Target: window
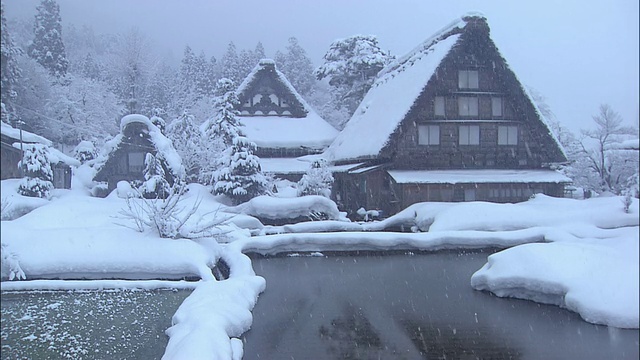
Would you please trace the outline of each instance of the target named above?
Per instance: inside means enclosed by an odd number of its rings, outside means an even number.
[[[492,115],[495,117],[499,117],[503,116],[503,105],[502,98],[498,97],[494,97],[491,99],[492,111]]]
[[[445,100],[443,96],[437,96],[435,97],[434,110],[435,116],[445,116]]]
[[[143,171],[145,167],[145,153],[141,152],[132,152],[128,153],[128,171],[130,172],[134,172],[138,173]]]
[[[464,192],[464,201],[475,201],[476,199],[476,193],[475,189],[465,189]]]
[[[479,126],[475,125],[460,125],[459,128],[459,145],[479,145],[480,134],[480,130]]]
[[[458,102],[459,116],[478,116],[478,97],[458,97]]]
[[[518,145],[518,126],[498,126],[498,145]]]
[[[479,87],[478,74],[478,70],[459,70],[459,89],[478,89]]]
[[[439,145],[440,135],[440,127],[437,125],[418,125],[418,145]]]

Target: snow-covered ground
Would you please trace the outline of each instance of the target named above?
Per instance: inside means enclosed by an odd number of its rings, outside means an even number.
[[[532,200],[520,204],[464,203],[419,203],[392,217],[379,222],[357,223],[347,222],[330,205],[316,199],[260,199],[244,206],[230,208],[200,185],[191,185],[184,199],[185,212],[198,200],[200,205],[192,220],[194,226],[217,217],[230,218],[230,224],[222,226],[219,232],[229,244],[220,244],[213,238],[187,239],[163,239],[150,229],[140,232],[121,213],[127,202],[114,193],[103,199],[90,197],[82,190],[56,190],[51,200],[29,199],[15,193],[16,180],[2,181],[2,197],[14,208],[26,208],[33,211],[16,219],[2,222],[2,279],[6,280],[13,270],[15,278],[26,277],[26,281],[2,281],[1,290],[37,289],[178,288],[195,289],[174,315],[164,358],[241,358],[242,342],[237,338],[251,327],[251,311],[266,284],[263,278],[256,276],[244,252],[276,253],[286,251],[423,249],[498,247],[506,249],[489,257],[486,265],[472,276],[471,284],[475,289],[492,291],[499,296],[509,296],[556,304],[577,312],[587,321],[621,328],[638,328],[639,214],[637,198],[626,214],[620,197],[593,198],[586,200],[559,199],[538,195]],[[304,209],[321,203],[339,220],[311,222],[279,227],[266,227],[246,213],[288,215],[286,209],[296,209],[293,218],[304,213]],[[222,258],[230,267],[229,279],[217,281],[210,270]],[[380,232],[400,225],[414,229],[413,233]],[[202,280],[192,282],[176,281],[185,277],[195,277]]]

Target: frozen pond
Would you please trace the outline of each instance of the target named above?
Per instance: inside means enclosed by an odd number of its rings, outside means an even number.
[[[163,332],[171,326],[171,318],[184,299],[189,295],[190,291],[155,290],[157,291],[104,290],[100,291],[49,291],[3,292],[1,296],[1,344],[1,359],[59,359],[63,358],[76,359],[161,359],[169,338]]]
[[[586,323],[577,314],[555,307],[522,300],[497,298],[489,293],[472,290],[470,276],[485,263],[490,251],[454,252],[442,251],[433,253],[395,254],[366,253],[359,256],[331,254],[327,257],[268,257],[252,256],[255,272],[267,279],[267,287],[253,311],[254,321],[251,330],[245,334],[244,359],[513,359],[638,359],[639,331],[615,329]]]

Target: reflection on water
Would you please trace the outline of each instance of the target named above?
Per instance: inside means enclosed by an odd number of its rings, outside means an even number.
[[[254,271],[267,279],[267,287],[253,310],[254,320],[251,330],[245,334],[244,360],[261,359],[637,359],[639,331],[613,329],[584,322],[577,314],[556,307],[522,300],[497,298],[489,293],[474,291],[470,285],[470,276],[484,264],[491,251],[479,251],[419,253],[409,255],[398,252],[384,255],[380,253],[330,254],[326,257],[267,257],[253,256]]]
[[[58,359],[62,358],[79,359],[161,359],[169,338],[163,333],[171,324],[171,318],[184,299],[189,295],[190,291],[173,291],[167,290],[147,291],[115,290],[113,291],[49,291],[3,292],[1,296],[1,321],[2,359]]]

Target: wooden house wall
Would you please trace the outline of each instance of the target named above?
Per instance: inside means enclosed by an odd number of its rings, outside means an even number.
[[[539,168],[548,163],[566,160],[544,124],[540,121],[536,112],[514,75],[510,71],[487,34],[475,31],[467,31],[462,36],[460,42],[443,61],[430,81],[411,108],[398,130],[393,134],[389,143],[382,151],[382,156],[392,161],[394,169],[478,169],[489,168],[498,169]],[[440,140],[438,145],[418,145],[418,129],[419,125],[436,125],[440,127]],[[480,145],[459,145],[459,129],[460,125],[478,125],[480,129]],[[458,89],[458,74],[458,70],[478,70],[478,89]],[[518,126],[518,145],[498,145],[498,126]],[[460,116],[458,109],[458,97],[478,97],[478,116]],[[503,116],[492,116],[491,97],[500,97],[503,103]],[[445,116],[435,116],[435,96],[443,96],[445,100]]]
[[[401,210],[399,197],[395,193],[395,189],[391,187],[390,178],[384,169],[377,169],[360,174],[338,173],[334,173],[334,182],[332,190],[332,197],[342,211],[346,211],[350,217],[357,218],[356,211],[361,207],[367,210],[381,210],[385,215],[393,214]]]
[[[413,204],[421,202],[452,202],[475,201],[484,201],[498,203],[514,203],[528,200],[533,194],[542,193],[549,196],[560,197],[564,197],[564,185],[555,183],[489,183],[467,184],[413,184],[394,184],[393,186],[400,195],[401,203],[401,208],[405,208]],[[473,192],[473,198],[469,199],[466,192],[470,190]]]
[[[13,146],[2,141],[0,151],[1,149],[0,160],[0,172],[2,180],[20,177],[20,172],[18,166],[18,164],[22,158],[21,151],[12,147]]]

